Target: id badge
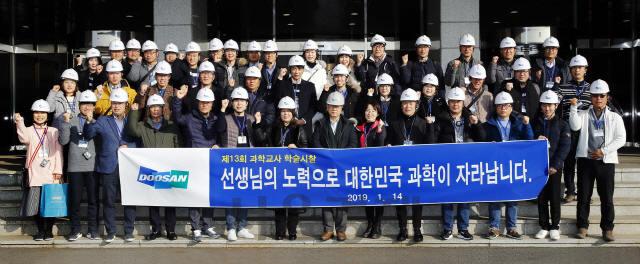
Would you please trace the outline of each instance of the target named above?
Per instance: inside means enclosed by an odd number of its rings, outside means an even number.
[[[405,140],[403,145],[412,145],[412,141],[407,140],[406,142]]]
[[[553,82],[546,82],[546,88],[549,89],[553,88],[554,84]]]
[[[604,130],[597,130],[593,132],[594,137],[604,137]]]
[[[157,80],[155,79],[154,79],[150,82],[150,86],[153,86],[157,84]]]
[[[468,109],[472,112],[475,112],[477,110],[477,106],[475,105],[472,106]]]
[[[378,77],[376,74],[375,81],[377,84]]]
[[[44,150],[40,150],[38,153],[38,157],[48,157],[48,151]]]
[[[429,123],[433,123],[435,121],[435,117],[433,116],[427,116],[427,120],[431,122]]]
[[[510,80],[513,78],[509,77],[505,77],[504,80]]]
[[[236,143],[241,144],[246,144],[247,142],[246,136],[238,136],[238,142]]]
[[[91,157],[91,154],[87,151],[83,153],[83,155],[87,161],[88,160],[91,159],[92,155]]]
[[[470,83],[469,77],[466,77],[464,78],[465,86],[468,86]]]
[[[40,164],[41,167],[46,167],[47,163],[48,165],[49,160],[45,160],[47,159],[43,160]]]
[[[387,123],[386,121],[384,124],[385,127],[388,127],[389,125],[388,121]]]
[[[523,103],[522,108],[522,112],[523,114],[526,113],[526,107]]]
[[[577,106],[578,108],[579,106],[579,108],[583,106],[583,102],[582,101],[578,101]]]
[[[272,84],[270,83],[267,84],[267,88],[269,91],[272,87]]]
[[[88,141],[80,140],[78,144],[78,147],[81,148],[87,148],[88,144]]]

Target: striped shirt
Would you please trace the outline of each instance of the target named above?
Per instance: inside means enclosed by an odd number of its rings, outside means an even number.
[[[559,85],[558,93],[560,98],[560,110],[562,114],[562,118],[566,121],[569,121],[569,116],[571,103],[569,102],[579,94],[578,110],[585,110],[591,105],[589,88],[591,84],[583,82],[578,82],[574,80],[569,81],[571,82]]]

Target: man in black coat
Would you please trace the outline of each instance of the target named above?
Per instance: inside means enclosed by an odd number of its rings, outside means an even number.
[[[420,91],[421,85],[423,78],[430,74],[435,75],[438,80],[438,83],[444,84],[444,77],[441,63],[428,57],[430,51],[431,43],[430,39],[424,35],[417,39],[415,45],[417,57],[415,59],[409,60],[408,54],[402,55],[402,64],[400,68],[400,82],[408,88],[411,88],[417,91]],[[440,86],[440,98],[444,100],[445,89],[444,85]]]
[[[291,74],[291,78],[281,81],[273,102],[277,101],[286,96],[293,98],[296,104],[296,111],[298,118],[296,122],[300,125],[304,127],[306,135],[312,135],[312,119],[316,112],[317,106],[317,98],[315,86],[311,83],[302,79],[302,74],[304,71],[305,63],[303,57],[296,55],[289,59],[289,71]]]

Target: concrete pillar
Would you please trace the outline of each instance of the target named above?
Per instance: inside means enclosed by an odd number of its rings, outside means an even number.
[[[440,44],[441,50],[441,61],[443,65],[443,70],[446,70],[447,63],[452,60],[459,57],[459,39],[465,34],[469,34],[473,35],[476,41],[476,46],[473,57],[480,60],[480,41],[479,8],[480,0],[444,0],[440,2],[440,24],[441,40]]]
[[[154,40],[161,51],[169,43],[173,43],[177,45],[182,52],[188,42],[194,41],[201,43],[206,43],[207,31],[207,5],[206,0],[154,0],[154,5],[153,9],[154,15]],[[201,49],[206,50],[206,45]]]

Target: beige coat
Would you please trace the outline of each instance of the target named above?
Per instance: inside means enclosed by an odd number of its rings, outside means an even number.
[[[25,127],[24,120],[19,121],[16,121],[17,131],[20,142],[27,145],[27,153],[26,157],[25,168],[29,167],[29,162],[32,156],[36,155],[31,164],[29,171],[29,178],[30,182],[29,186],[41,186],[44,184],[53,184],[54,182],[53,174],[62,174],[63,161],[62,154],[62,146],[58,143],[59,132],[55,127],[48,127],[44,142],[44,148],[48,154],[46,157],[38,157],[38,153],[34,153],[37,147],[40,145],[38,136],[34,128],[35,127],[42,138],[46,126],[42,127],[34,125],[29,127]],[[44,159],[50,160],[45,167],[40,166]],[[41,146],[40,150],[44,149]]]
[[[486,90],[482,93],[480,100],[479,98],[474,104],[476,107],[475,111],[472,111],[472,114],[476,115],[479,121],[483,123],[486,122],[487,118],[489,114],[495,111],[494,100],[492,93]],[[464,101],[465,107],[472,108],[469,105],[473,99],[469,93],[465,91],[465,99]]]

